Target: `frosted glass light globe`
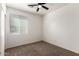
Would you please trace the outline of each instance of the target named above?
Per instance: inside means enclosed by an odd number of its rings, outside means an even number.
[[[38,8],[41,8],[43,6],[39,5],[38,4]]]

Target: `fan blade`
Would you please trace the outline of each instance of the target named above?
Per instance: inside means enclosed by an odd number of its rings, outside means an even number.
[[[43,8],[47,10],[49,9],[49,8],[42,5]]]
[[[43,5],[47,3],[45,3],[38,3],[38,5]]]
[[[38,13],[39,9],[38,7],[36,11],[37,11]]]
[[[32,4],[34,5],[27,5],[30,6],[37,6],[37,4]]]

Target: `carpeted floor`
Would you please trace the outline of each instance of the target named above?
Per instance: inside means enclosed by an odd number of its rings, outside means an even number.
[[[39,42],[33,43],[20,46],[11,48],[5,50],[5,56],[79,56],[79,54],[77,54],[68,50],[64,49],[54,45],[50,44],[46,42],[41,41]]]

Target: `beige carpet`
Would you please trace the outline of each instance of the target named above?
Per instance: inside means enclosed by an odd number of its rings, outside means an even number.
[[[11,48],[5,50],[5,56],[79,56],[79,54],[77,54],[68,50],[64,49],[54,45],[50,44],[46,42],[41,41],[39,42],[33,43],[20,46]]]

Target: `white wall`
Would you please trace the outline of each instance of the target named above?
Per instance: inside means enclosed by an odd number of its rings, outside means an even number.
[[[5,43],[6,47],[4,48],[8,48],[17,46],[26,44],[38,41],[42,40],[42,16],[34,14],[27,12],[26,12],[19,10],[7,7],[7,11],[6,24],[6,42],[5,40],[6,45]],[[12,13],[13,14],[25,16],[28,20],[28,24],[29,22],[28,27],[28,34],[25,34],[15,35],[11,33],[10,33],[9,29],[10,31],[9,26],[9,14]]]
[[[0,53],[1,51],[1,3],[0,5]]]
[[[69,50],[79,53],[79,4],[70,4],[68,5],[63,7],[55,11],[53,11],[47,14],[44,18],[44,22],[43,27],[44,27],[43,30],[44,28],[43,32],[44,31],[43,35],[44,33],[44,41],[46,41],[52,44],[54,44],[58,46],[62,47]]]

